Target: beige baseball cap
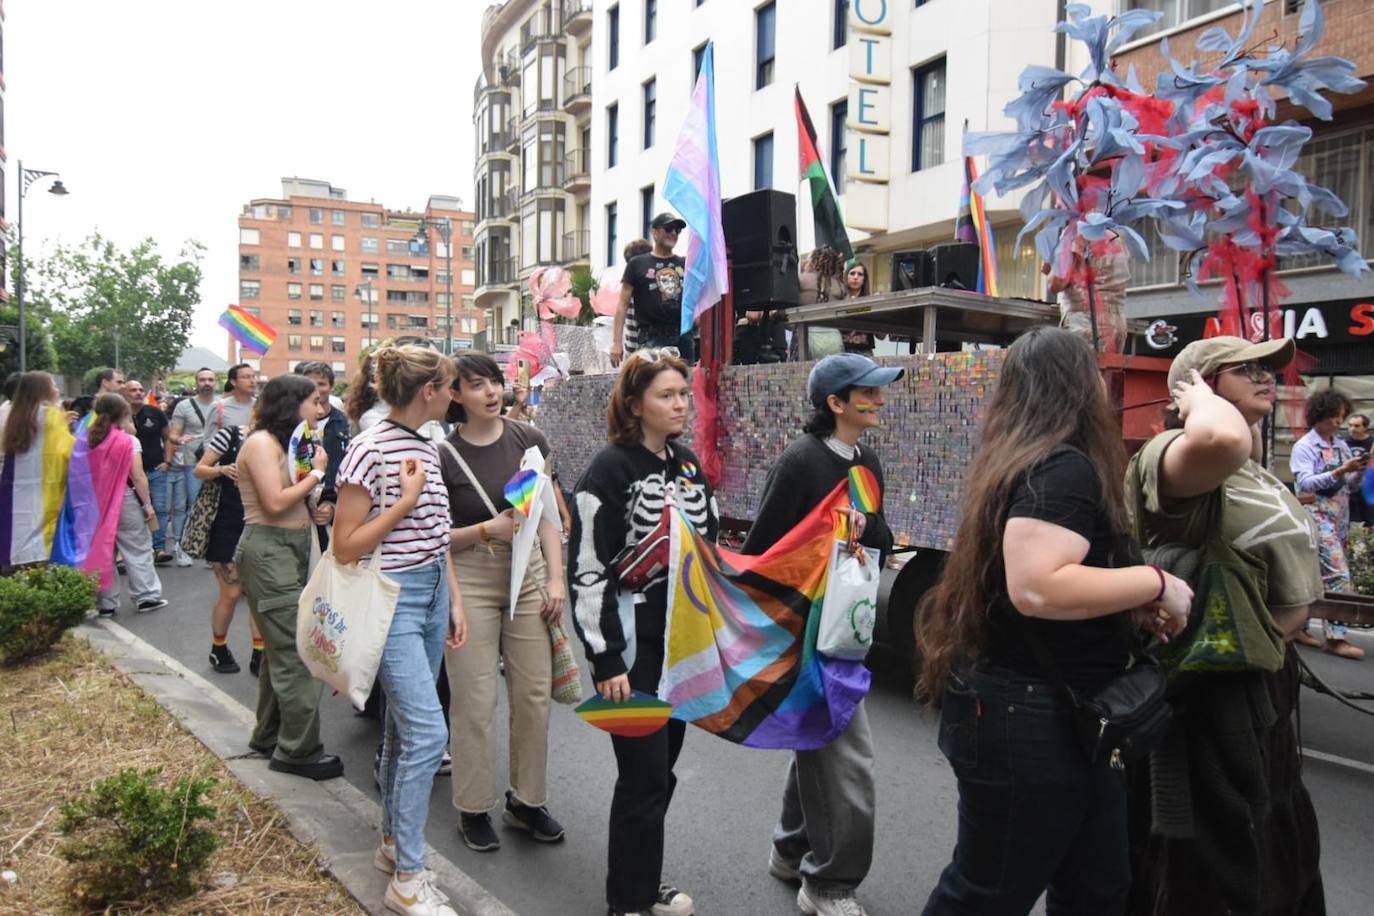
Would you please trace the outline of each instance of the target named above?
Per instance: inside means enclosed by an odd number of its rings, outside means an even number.
[[[1188,378],[1191,371],[1195,370],[1206,379],[1224,367],[1254,361],[1269,366],[1276,371],[1288,365],[1295,356],[1295,345],[1292,339],[1286,338],[1260,342],[1252,342],[1236,336],[1219,336],[1191,342],[1175,357],[1168,373],[1168,385],[1171,393],[1177,383]]]

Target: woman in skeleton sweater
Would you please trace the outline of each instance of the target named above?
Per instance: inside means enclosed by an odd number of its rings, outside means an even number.
[[[634,690],[654,695],[662,672],[667,607],[667,574],[635,592],[623,592],[609,562],[628,544],[636,544],[659,524],[668,489],[688,520],[708,539],[716,537],[718,521],[714,496],[693,452],[674,441],[685,429],[688,405],[688,369],[674,348],[636,350],[622,365],[608,412],[609,445],[595,456],[575,488],[569,566],[575,625],[586,649],[597,691],[610,702],[625,702]],[[639,738],[611,737],[619,771],[611,805],[607,899],[612,914],[653,913],[657,916],[686,916],[694,911],[691,898],[662,879],[664,820],[676,780],[672,771],[684,737],[685,723],[671,720],[656,733]]]

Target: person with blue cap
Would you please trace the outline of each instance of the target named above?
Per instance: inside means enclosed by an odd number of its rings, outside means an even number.
[[[780,880],[799,883],[797,903],[802,912],[824,916],[864,916],[855,895],[871,864],[874,841],[874,789],[872,737],[862,702],[844,732],[830,744],[816,750],[794,752],[787,771],[781,819],[775,829],[768,864],[769,873]],[[904,369],[878,366],[871,358],[855,353],[839,353],[817,361],[808,378],[807,397],[814,410],[801,435],[788,446],[770,469],[756,517],[740,551],[760,555],[787,534],[847,477],[852,466],[861,464],[872,472],[879,486],[878,510],[858,517],[859,542],[886,554],[894,540],[880,509],[884,477],[878,454],[858,442],[866,430],[877,428],[885,401],[883,388],[903,377]]]

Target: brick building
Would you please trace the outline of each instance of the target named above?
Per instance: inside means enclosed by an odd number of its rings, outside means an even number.
[[[485,313],[472,306],[473,275],[472,240],[475,216],[454,197],[430,196],[423,211],[393,210],[379,203],[348,200],[346,192],[321,181],[284,177],[281,198],[252,199],[239,216],[239,304],[277,330],[277,340],[262,360],[246,359],[269,377],[289,370],[303,360],[324,360],[345,377],[351,375],[363,350],[371,343],[402,335],[424,336],[443,350],[447,333],[453,352],[469,346],[486,325]],[[452,252],[451,301],[444,231],[451,224]],[[234,363],[239,355],[231,337],[226,356]],[[450,333],[445,325],[451,308],[453,326]]]

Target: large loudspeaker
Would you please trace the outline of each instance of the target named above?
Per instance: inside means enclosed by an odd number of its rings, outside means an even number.
[[[892,282],[891,287],[893,291],[917,289],[936,285],[934,278],[934,264],[929,252],[921,250],[895,251],[892,256],[891,268]]]
[[[931,247],[928,252],[933,263],[933,285],[971,290],[976,289],[980,258],[979,246],[974,243],[960,241],[941,244]]]
[[[722,204],[722,226],[731,260],[735,310],[796,306],[800,296],[795,219],[795,195],[786,192],[764,189],[727,200]]]

